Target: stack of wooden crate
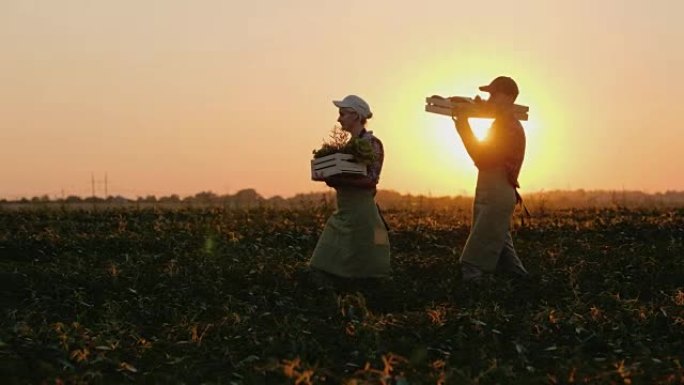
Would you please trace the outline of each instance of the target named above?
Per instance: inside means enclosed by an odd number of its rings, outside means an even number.
[[[463,113],[469,117],[480,118],[495,118],[495,114],[500,108],[500,106],[496,106],[479,99],[475,99],[466,97],[455,96],[451,97],[443,97],[435,95],[426,98],[425,111],[450,116],[455,116],[457,112]],[[529,107],[517,104],[513,104],[512,108],[515,118],[522,121],[528,120]]]
[[[332,154],[311,160],[311,178],[315,181],[321,181],[330,176],[342,174],[367,175],[367,168],[365,164],[355,163],[353,155],[341,153]]]

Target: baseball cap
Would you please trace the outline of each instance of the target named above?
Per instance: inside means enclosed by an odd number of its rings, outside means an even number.
[[[505,76],[499,76],[492,81],[489,85],[478,87],[482,91],[488,92],[490,93],[497,92],[517,97],[519,93],[518,87],[516,83],[512,78]]]
[[[350,108],[354,110],[360,117],[368,119],[372,117],[372,113],[368,104],[360,97],[356,95],[349,95],[340,100],[334,100],[333,104],[339,108]]]

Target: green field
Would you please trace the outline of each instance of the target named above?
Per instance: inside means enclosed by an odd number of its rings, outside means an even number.
[[[331,208],[311,207],[299,210],[254,210],[196,209],[0,210],[0,285],[2,296],[2,317],[0,327],[0,376],[3,384],[117,384],[126,383],[161,384],[564,384],[569,383],[684,384],[684,210],[573,210],[538,213],[522,227],[517,222],[514,238],[519,253],[534,277],[522,283],[499,275],[474,288],[460,283],[457,259],[469,231],[467,210],[397,211],[386,213],[391,227],[393,279],[381,281],[323,282],[308,275],[304,269]]]

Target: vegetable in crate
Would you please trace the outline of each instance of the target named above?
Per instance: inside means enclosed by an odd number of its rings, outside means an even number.
[[[343,131],[337,126],[335,126],[331,133],[328,141],[323,143],[323,145],[318,149],[313,151],[314,159],[337,153],[352,154],[356,162],[364,164],[371,164],[375,159],[375,154],[371,144],[369,141],[359,138],[348,138],[349,134]]]

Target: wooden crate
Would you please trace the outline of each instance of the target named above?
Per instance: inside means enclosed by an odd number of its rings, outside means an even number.
[[[337,153],[311,160],[311,178],[316,181],[320,181],[329,176],[340,174],[344,174],[367,175],[367,168],[365,164],[353,162],[353,155],[348,154]]]
[[[490,105],[485,102],[476,102],[474,99],[466,97],[452,97],[446,98],[439,96],[426,97],[425,111],[449,116],[453,116],[455,111],[459,110],[471,117],[478,118],[495,118],[495,109]],[[524,121],[528,120],[529,107],[521,105],[514,104],[512,108],[516,119]]]

